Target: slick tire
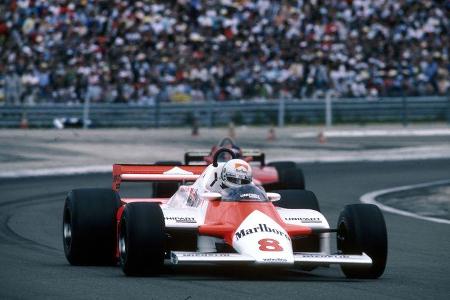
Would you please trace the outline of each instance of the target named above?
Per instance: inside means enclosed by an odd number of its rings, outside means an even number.
[[[279,179],[278,183],[274,184],[273,189],[305,189],[305,181],[303,171],[297,167],[296,163],[288,161],[283,161],[279,162],[272,162],[267,165],[274,167],[277,171]]]
[[[180,185],[176,182],[154,182],[153,185],[152,197],[155,198],[170,198],[177,190],[179,186]],[[170,165],[179,166],[183,164],[179,161],[159,161],[154,164],[157,165]]]
[[[280,193],[281,199],[273,204],[277,205],[276,206],[289,209],[310,209],[315,210],[320,212],[320,209],[318,201],[315,195],[312,191],[304,190],[276,190],[272,192]],[[294,252],[320,252],[320,236],[316,235],[312,235],[310,236],[292,240],[292,246]],[[311,270],[314,268],[302,268],[305,270]]]
[[[70,264],[75,265],[111,265],[117,263],[116,256],[116,213],[121,204],[119,194],[110,189],[75,189],[68,194],[65,200],[63,216],[63,243],[65,255]]]
[[[310,209],[315,210],[320,212],[319,202],[318,202],[317,198],[313,192],[308,190],[290,189],[284,190],[274,190],[273,192],[280,194],[281,198],[280,200],[274,203],[274,205],[279,207],[291,209]]]
[[[128,276],[155,276],[159,275],[163,267],[165,252],[165,228],[164,217],[160,206],[156,203],[148,203],[137,202],[127,204],[122,215],[119,226],[119,257],[121,266],[124,273]]]
[[[377,206],[369,204],[353,204],[345,206],[338,219],[337,230],[338,228],[337,239],[337,249],[344,254],[360,254],[363,252],[370,256],[373,262],[372,266],[357,267],[341,266],[343,273],[349,278],[363,278],[374,279],[380,277],[383,273],[385,269],[387,258],[387,232],[384,217],[380,210]]]

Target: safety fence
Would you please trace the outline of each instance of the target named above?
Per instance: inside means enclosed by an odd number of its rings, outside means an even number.
[[[7,105],[0,106],[0,128],[16,128],[25,122],[28,127],[38,128],[53,127],[55,119],[66,118],[76,119],[81,121],[89,119],[91,128],[112,127],[159,127],[182,126],[196,124],[200,126],[222,126],[233,122],[237,125],[243,124],[258,125],[313,124],[325,123],[329,125],[336,123],[402,122],[406,126],[409,122],[428,121],[446,121],[450,123],[450,97],[405,97],[401,98],[381,98],[376,100],[354,99],[283,100],[251,101],[195,102],[183,104],[166,103],[150,106],[141,106],[129,104],[95,104],[87,105],[47,104],[28,106],[21,106]]]

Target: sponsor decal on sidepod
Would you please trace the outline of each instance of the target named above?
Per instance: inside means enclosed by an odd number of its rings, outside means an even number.
[[[303,223],[322,223],[322,220],[320,218],[312,217],[288,217],[284,219],[287,221],[301,221]]]
[[[176,221],[174,222],[178,223],[196,223],[196,220],[192,217],[165,217],[166,220]]]

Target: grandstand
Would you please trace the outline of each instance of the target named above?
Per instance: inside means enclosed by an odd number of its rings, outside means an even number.
[[[0,3],[0,103],[13,104],[57,103],[78,103],[87,98],[94,103],[134,103],[151,105],[157,102],[199,102],[207,100],[301,99],[323,97],[329,90],[337,97],[375,98],[389,96],[412,96],[445,95],[449,89],[450,2],[423,0],[313,0],[309,1],[231,0],[173,0],[155,1],[93,0],[7,0]]]

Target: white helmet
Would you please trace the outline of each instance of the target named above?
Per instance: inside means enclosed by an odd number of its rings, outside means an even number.
[[[231,187],[237,187],[241,185],[248,184],[252,182],[252,170],[250,166],[246,161],[239,159],[232,159],[225,163],[222,169],[220,177],[222,182],[221,186],[224,188]]]

